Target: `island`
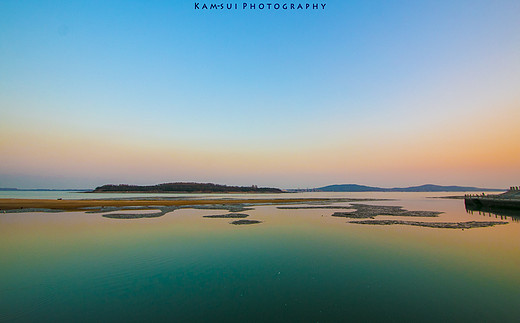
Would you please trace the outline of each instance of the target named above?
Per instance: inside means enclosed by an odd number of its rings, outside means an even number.
[[[230,186],[211,183],[179,182],[173,183],[165,183],[153,185],[141,185],[119,184],[109,184],[98,187],[87,193],[283,193],[282,189],[266,187],[258,187],[257,185],[247,186]]]

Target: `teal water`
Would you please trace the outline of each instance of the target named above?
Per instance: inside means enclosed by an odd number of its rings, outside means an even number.
[[[263,206],[249,212],[250,218],[262,220],[261,224],[243,227],[230,225],[226,219],[205,219],[202,215],[216,213],[208,210],[180,210],[156,219],[114,220],[80,212],[53,214],[34,213],[0,215],[0,321],[170,321],[269,322],[408,321],[494,321],[515,322],[520,316],[520,237],[520,225],[515,220],[504,226],[466,230],[437,229],[401,226],[377,227],[348,224],[345,219],[329,217],[331,212],[320,210],[279,210],[271,206]],[[378,204],[404,205],[411,209],[440,210],[446,212],[442,219],[489,220],[490,214],[466,214],[460,200],[432,200],[415,198]]]

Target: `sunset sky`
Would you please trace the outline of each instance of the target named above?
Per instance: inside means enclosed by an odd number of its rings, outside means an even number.
[[[343,183],[354,183],[386,187],[418,185],[428,183],[502,188],[520,184],[520,0],[397,1],[313,1],[327,4],[324,10],[241,10],[242,2],[237,2],[239,10],[195,10],[193,1],[0,1],[0,187],[37,188],[89,188],[108,183],[151,184],[178,181],[212,182],[231,185],[252,185],[303,188]]]

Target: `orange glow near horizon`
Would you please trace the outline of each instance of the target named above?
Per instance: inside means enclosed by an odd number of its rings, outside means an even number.
[[[436,133],[423,133],[407,137],[390,133],[386,136],[375,129],[375,135],[346,140],[328,141],[321,145],[317,141],[308,146],[302,140],[291,146],[233,147],[209,147],[199,142],[169,143],[163,142],[138,142],[122,138],[104,138],[100,136],[82,134],[63,136],[44,129],[36,129],[31,132],[3,128],[0,145],[2,172],[52,175],[57,176],[91,176],[146,181],[190,180],[207,180],[227,178],[233,184],[235,177],[239,183],[249,178],[249,182],[267,181],[279,178],[273,185],[283,186],[284,177],[290,184],[303,176],[310,186],[324,181],[349,182],[352,178],[361,183],[377,183],[378,178],[386,178],[390,181],[415,183],[419,179],[435,183],[442,178],[441,184],[456,183],[480,183],[474,179],[477,175],[484,185],[496,185],[509,177],[511,182],[519,180],[520,148],[515,138],[520,138],[520,130],[515,126],[516,120],[499,118],[495,120],[469,120],[459,128],[452,127]],[[485,136],[479,136],[479,130],[487,123]]]

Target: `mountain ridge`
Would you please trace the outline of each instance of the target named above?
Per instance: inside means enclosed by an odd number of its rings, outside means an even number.
[[[332,185],[329,185],[313,189],[314,191],[331,192],[464,192],[487,191],[505,191],[505,189],[478,188],[478,187],[461,186],[451,185],[447,186],[431,184],[426,184],[417,186],[403,187],[386,188],[354,184],[336,184]]]

